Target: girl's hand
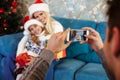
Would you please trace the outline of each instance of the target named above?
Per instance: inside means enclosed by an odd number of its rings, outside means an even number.
[[[25,64],[27,66],[34,62],[35,58],[36,57],[30,56],[30,59],[27,59],[28,62]]]

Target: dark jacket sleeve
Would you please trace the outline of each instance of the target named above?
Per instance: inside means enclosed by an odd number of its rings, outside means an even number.
[[[21,80],[44,80],[46,74],[53,59],[54,59],[54,55],[51,51],[47,50],[44,50],[40,53],[39,57],[37,57],[33,63],[29,66],[23,74],[23,77],[22,75]]]

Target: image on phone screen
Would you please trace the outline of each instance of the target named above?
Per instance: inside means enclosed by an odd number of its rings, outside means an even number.
[[[67,39],[67,41],[86,41],[88,39],[84,36],[87,35],[88,35],[88,31],[80,30],[76,30],[72,29],[68,34]]]

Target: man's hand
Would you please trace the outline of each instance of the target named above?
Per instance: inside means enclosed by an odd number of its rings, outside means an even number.
[[[101,38],[98,32],[93,29],[88,27],[81,28],[84,30],[89,30],[90,32],[90,34],[85,36],[88,38],[88,44],[97,52],[101,49],[103,48],[103,43]],[[80,43],[82,43],[81,41]]]
[[[50,39],[49,38],[48,43],[46,48],[47,50],[51,50],[53,53],[57,53],[65,49],[69,46],[71,42],[65,43],[67,44],[64,43],[66,39],[67,35],[70,30],[70,29],[65,30],[67,31],[57,33],[52,35]]]

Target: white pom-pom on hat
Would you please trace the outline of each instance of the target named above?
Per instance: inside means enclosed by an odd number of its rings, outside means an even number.
[[[44,1],[41,0],[35,0],[37,1],[28,8],[29,12],[30,16],[31,15],[36,12],[39,11],[44,11],[49,13],[49,8],[48,4],[42,2]]]

